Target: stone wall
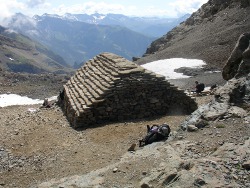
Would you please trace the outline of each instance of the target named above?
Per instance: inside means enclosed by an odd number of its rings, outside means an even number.
[[[85,63],[67,83],[64,87],[64,94],[63,109],[68,119],[73,127],[87,127],[91,125],[107,122],[115,122],[136,119],[154,117],[170,113],[176,113],[189,114],[197,109],[197,104],[181,90],[171,84],[162,76],[149,71],[123,58],[113,54],[107,53],[103,53]]]

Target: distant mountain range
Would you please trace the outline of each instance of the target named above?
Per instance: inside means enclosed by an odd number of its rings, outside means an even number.
[[[89,15],[87,14],[69,14],[69,13],[59,18],[64,18],[64,19],[83,22],[91,24],[102,25],[106,25],[121,26],[145,35],[151,37],[160,37],[182,22],[186,20],[190,15],[191,14],[187,14],[179,18],[170,18],[148,17],[131,17],[120,14],[97,14],[99,13]],[[51,16],[46,14],[43,16]],[[59,16],[55,15],[53,16],[57,17]]]
[[[67,64],[64,59],[47,48],[39,43],[33,41],[27,37],[9,30],[5,28],[0,26],[0,70],[5,70],[13,72],[39,73],[47,72],[60,73],[65,73],[70,70]]]
[[[130,60],[134,57],[141,56],[152,41],[157,38],[155,37],[163,34],[184,20],[187,16],[177,19],[148,18],[128,17],[123,15],[111,14],[104,15],[100,14],[87,15],[85,14],[66,14],[62,16],[45,14],[41,16],[35,16],[32,18],[19,13],[12,17],[9,23],[8,27],[39,42],[61,56],[69,65],[80,64],[100,53],[105,52],[111,52],[122,56]]]

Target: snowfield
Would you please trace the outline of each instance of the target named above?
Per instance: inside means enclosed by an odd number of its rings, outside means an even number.
[[[167,59],[155,61],[145,64],[142,65],[144,68],[154,72],[158,74],[160,74],[166,77],[166,79],[175,79],[184,78],[188,78],[191,76],[182,75],[184,74],[180,73],[174,72],[174,70],[183,67],[196,68],[200,68],[206,64],[204,61],[196,59],[189,59],[177,58],[173,58],[171,59]]]

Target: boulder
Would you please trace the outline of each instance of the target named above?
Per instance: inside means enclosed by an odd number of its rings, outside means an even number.
[[[230,116],[236,117],[243,118],[247,116],[247,112],[243,109],[239,107],[235,106],[233,106],[229,108],[228,113]]]
[[[250,64],[250,49],[249,45],[250,37],[250,33],[243,33],[239,38],[236,45],[229,58],[223,69],[222,75],[225,80],[229,80],[233,78],[237,75],[238,77],[242,76],[246,76],[249,72],[250,68],[249,62]]]
[[[243,118],[247,116],[248,112],[243,109],[250,109],[250,33],[243,33],[240,37],[225,66],[224,66],[222,74],[224,79],[229,81],[223,86],[217,88],[214,94],[214,98],[211,102],[206,105],[202,106],[192,113],[181,125],[181,129],[187,130],[189,125],[194,125],[197,127],[196,123],[202,120],[212,121],[217,119],[221,119],[227,117],[238,117]]]
[[[218,88],[215,92],[214,99],[209,103],[200,107],[189,116],[181,125],[181,129],[187,130],[188,125],[194,125],[197,127],[201,128],[198,123],[205,120],[208,121],[213,121],[217,119],[221,119],[225,117],[232,117],[230,116],[239,117],[243,117],[247,116],[247,112],[243,109],[238,106],[245,106],[250,105],[250,97],[249,99],[250,93],[250,75],[247,77],[243,77],[238,79],[234,78],[228,81],[225,85]]]
[[[242,166],[244,169],[249,170],[250,170],[250,161],[247,161],[243,163]]]

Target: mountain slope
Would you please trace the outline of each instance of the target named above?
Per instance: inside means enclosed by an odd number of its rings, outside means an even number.
[[[68,66],[64,60],[59,56],[55,54],[40,44],[33,41],[26,37],[16,33],[10,31],[0,26],[0,69],[16,72],[41,73],[42,72],[63,72],[66,70],[66,66]]]
[[[42,17],[36,16],[35,20],[31,20],[22,15],[16,15],[10,24],[11,28],[38,41],[44,45],[47,46],[55,52],[61,55],[69,64],[73,65],[75,62],[80,63],[89,59],[102,52],[111,52],[122,56],[128,59],[132,59],[133,56],[141,56],[145,50],[145,48],[156,38],[148,37],[120,26],[110,26],[90,24],[82,22],[69,20],[60,18],[57,16],[50,15],[40,16]],[[24,22],[25,18],[28,22]],[[22,21],[20,25],[20,20]]]
[[[232,50],[233,49],[238,38],[241,34],[250,30],[250,2],[243,0],[227,0],[223,1],[217,0],[209,0],[208,3],[204,4],[199,10],[191,15],[191,17],[177,27],[172,30],[162,37],[152,42],[144,55],[145,56],[136,62],[139,64],[143,64],[154,60],[178,57],[189,58],[197,58],[206,61],[209,66],[221,69],[224,65]]]

